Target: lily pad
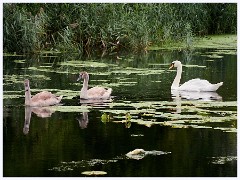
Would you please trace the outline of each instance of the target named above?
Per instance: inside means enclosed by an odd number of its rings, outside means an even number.
[[[21,95],[14,94],[10,94],[12,95],[8,94],[10,95],[4,94],[3,97],[3,99],[14,99],[23,97],[23,95],[19,94]]]
[[[237,54],[237,50],[235,49],[219,49],[217,50],[216,50],[213,52],[212,53],[224,55],[236,55]],[[211,53],[210,51],[209,53]]]
[[[9,85],[18,83],[22,83],[23,84],[25,78],[32,78],[38,80],[50,80],[50,78],[44,75],[17,75],[11,74],[13,75],[5,75],[3,76],[4,84],[5,85]]]
[[[193,67],[202,68],[206,68],[206,66],[194,65],[187,64],[182,66],[189,67]]]
[[[108,173],[104,171],[85,171],[80,174],[91,176],[105,175]]]
[[[54,111],[65,112],[90,112],[90,109],[93,107],[89,106],[55,106],[53,107]]]
[[[212,54],[208,55],[200,55],[205,57],[217,59],[220,58],[220,59],[224,57],[216,54]]]
[[[153,102],[155,101],[138,102],[124,101],[122,102],[113,102],[108,105],[111,108],[99,110],[104,113],[109,113],[113,114],[111,122],[116,123],[127,123],[126,119],[125,114],[129,112],[131,116],[131,123],[135,123],[149,127],[154,125],[169,126],[173,128],[211,128],[215,129],[220,122],[224,132],[236,132],[236,126],[230,128],[223,122],[228,122],[228,124],[235,124],[237,117],[237,111],[232,111],[237,105],[236,101],[234,102],[216,102],[212,101],[208,102],[202,101],[181,101],[179,105],[177,102],[159,101]],[[232,108],[228,112],[221,109]]]
[[[71,171],[80,167],[92,167],[100,164],[103,165],[109,163],[114,163],[118,161],[117,159],[111,160],[94,159],[90,159],[90,160],[73,161],[67,162],[63,162],[59,163],[59,165],[55,167],[49,169],[47,170],[54,171]]]
[[[88,61],[83,61],[77,60],[75,61],[69,61],[61,62],[60,65],[63,66],[67,66],[82,67],[98,67],[96,68],[103,67],[116,66],[118,66],[114,64],[100,63],[102,62]]]
[[[222,164],[220,165],[225,164],[228,162],[235,161],[237,161],[237,157],[235,156],[228,156],[224,157],[212,157],[213,160],[210,162],[213,164]]]
[[[23,64],[26,63],[26,60],[14,60],[15,63]]]

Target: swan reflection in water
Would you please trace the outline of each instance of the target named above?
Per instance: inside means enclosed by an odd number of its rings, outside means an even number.
[[[185,91],[171,90],[172,97],[181,98],[179,99],[193,100],[210,101],[221,101],[222,99],[222,97],[215,92],[199,92],[189,91]]]
[[[112,102],[112,101],[111,97],[110,99],[80,99],[80,104],[83,105],[87,106],[87,105],[91,106],[100,107],[105,107],[110,105],[108,104]]]
[[[112,102],[112,101],[111,97],[110,99],[80,99],[80,102],[81,106],[92,106],[100,108],[104,107],[108,107],[110,102]],[[79,123],[79,127],[82,129],[88,128],[87,127],[89,121],[88,116],[88,112],[82,112],[82,113],[81,117],[77,118],[77,119]]]
[[[77,119],[79,123],[79,127],[82,129],[88,128],[87,127],[89,121],[88,118],[88,112],[83,112],[81,117],[79,118],[77,118]]]
[[[51,117],[52,113],[56,112],[50,107],[35,107],[25,106],[25,120],[23,130],[23,132],[26,136],[29,132],[31,117],[32,112],[38,116],[39,117],[44,118]]]
[[[202,101],[222,101],[222,97],[215,92],[201,92],[187,91],[171,90],[171,93],[173,101],[176,102],[176,113],[181,113],[181,101],[195,100]]]

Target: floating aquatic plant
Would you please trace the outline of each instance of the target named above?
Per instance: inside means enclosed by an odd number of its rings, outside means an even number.
[[[14,94],[3,94],[3,99],[14,99],[23,97],[23,96],[21,93],[20,95]]]
[[[211,163],[214,164],[219,164],[220,165],[228,163],[226,162],[236,161],[237,159],[237,157],[235,156],[227,156],[225,157],[223,156],[219,157],[214,157],[210,158],[212,159]]]
[[[214,124],[222,123],[223,128],[228,128],[226,129],[221,129],[225,132],[234,132],[235,127],[231,127],[231,129],[228,127],[223,127],[225,126],[224,122],[228,122],[233,123],[237,120],[236,111],[227,111],[225,112],[220,109],[231,108],[236,107],[236,102],[215,102],[193,101],[182,101],[181,106],[177,107],[176,103],[174,102],[161,101],[157,102],[133,102],[128,101],[119,103],[111,102],[110,108],[99,110],[105,113],[111,113],[113,116],[113,120],[110,122],[119,123],[127,123],[126,117],[124,115],[130,112],[131,116],[131,123],[135,123],[149,127],[154,126],[152,125],[170,126],[174,128],[216,128]],[[181,112],[177,113],[178,108],[180,108]],[[130,109],[131,106],[134,109]]]
[[[56,111],[63,112],[90,112],[90,109],[93,107],[89,106],[55,106],[52,108]]]
[[[103,123],[110,122],[112,119],[112,117],[108,114],[104,112],[101,116],[101,120]]]
[[[85,171],[80,174],[91,176],[94,176],[105,175],[108,173],[104,171]]]
[[[166,152],[153,150],[151,151],[146,151],[143,149],[135,149],[135,150],[128,152],[126,155],[127,158],[132,159],[139,160],[144,158],[145,156],[150,155],[154,156],[165,155],[170,153],[172,152]]]
[[[208,48],[223,49],[236,49],[236,46],[237,42],[235,37],[231,35],[224,36],[218,35],[220,36],[216,36],[212,35],[214,36],[207,36],[204,38],[200,38],[196,41],[194,43],[194,47],[197,48]]]
[[[85,68],[87,67],[100,68],[112,66],[118,66],[114,64],[112,64],[102,63],[94,61],[81,61],[78,60],[74,61],[69,61],[61,62],[60,65],[63,66],[68,66],[79,67],[77,68],[81,67],[85,67]]]
[[[15,63],[23,64],[26,63],[26,60],[14,60]]]
[[[224,57],[216,54],[212,54],[208,55],[200,55],[205,57],[217,59],[220,58],[220,59]]]
[[[81,104],[85,104],[87,106],[63,106],[56,106],[55,109],[60,112],[88,112],[93,109],[100,111],[102,114],[101,120],[104,122],[123,123],[130,129],[132,123],[136,123],[148,127],[155,125],[168,126],[175,128],[208,128],[219,129],[225,132],[236,132],[237,108],[237,101],[209,101],[183,101],[178,102],[175,98],[175,101],[129,101],[119,100],[102,103],[91,103],[80,101]],[[33,66],[29,68],[30,72],[35,72],[31,75],[4,75],[4,85],[9,85],[23,83],[24,78],[33,78],[39,81],[44,80],[50,80],[50,77],[42,74],[42,72],[67,73],[72,74],[78,73],[80,67],[90,68],[92,70],[91,75],[102,76],[104,78],[94,79],[91,81],[94,83],[99,83],[103,86],[110,87],[124,87],[128,88],[134,85],[138,86],[138,76],[143,76],[153,74],[160,74],[167,71],[164,70],[168,64],[163,63],[158,64],[150,62],[147,64],[149,68],[124,67],[124,65],[120,66],[114,64],[102,62],[98,62],[94,60],[85,61],[79,60],[63,61],[56,69],[52,68],[52,64],[48,62],[44,63],[37,67]],[[79,90],[74,91],[68,89],[63,90],[59,89],[44,89],[58,95],[64,95],[63,100],[71,100],[78,96],[79,96]],[[24,91],[21,85],[22,89],[18,91],[4,91],[3,97],[5,102],[8,99],[24,98]],[[104,76],[118,76],[113,80],[105,81]],[[197,68],[204,68],[207,66],[191,65],[185,65],[186,67]],[[218,55],[227,51],[214,51],[209,53]],[[32,92],[36,93],[43,90],[41,89],[32,89]],[[79,86],[79,83],[71,83],[72,86]],[[19,62],[23,63],[26,61],[21,59]],[[18,63],[17,59],[15,63]],[[159,82],[157,80],[153,82]]]
[[[62,162],[57,166],[49,169],[47,170],[54,171],[71,171],[76,169],[80,167],[91,167],[101,164],[101,165],[109,163],[113,163],[118,161],[117,159],[111,160],[94,159],[90,159],[90,160],[72,161],[68,162]]]
[[[212,128],[217,130],[221,130],[225,132],[237,132],[236,126],[237,114],[237,101],[220,102],[222,101],[212,101],[208,102],[204,101],[181,101],[179,105],[177,102],[161,101],[141,101],[137,102],[125,101],[109,101],[109,102],[97,104],[87,104],[84,106],[58,106],[54,107],[55,111],[64,112],[88,112],[92,109],[97,109],[103,114],[101,118],[102,121],[105,122],[124,123],[127,128],[131,128],[131,123],[135,123],[149,127],[154,125],[169,126],[175,128]],[[64,99],[71,99],[79,95],[79,91],[66,90],[52,89],[44,89],[48,91],[54,92],[58,95],[64,95]],[[4,91],[3,96],[5,103],[7,99],[23,98],[24,96],[22,89],[21,91]],[[18,82],[17,76],[8,77],[11,79]],[[32,92],[38,93],[40,89],[32,89]],[[46,78],[42,76],[41,78]],[[228,123],[226,126],[226,121]],[[231,123],[233,125],[230,127]],[[221,126],[218,124],[221,123]]]
[[[145,135],[141,134],[131,134],[132,137],[143,137]]]

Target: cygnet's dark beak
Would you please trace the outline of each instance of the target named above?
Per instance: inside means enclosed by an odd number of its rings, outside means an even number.
[[[29,89],[29,80],[26,79],[24,82],[25,90],[28,89]]]
[[[80,74],[77,80],[77,81],[81,80],[81,76]]]

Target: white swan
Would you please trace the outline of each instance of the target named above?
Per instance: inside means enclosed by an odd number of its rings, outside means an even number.
[[[25,105],[30,106],[49,106],[57,104],[60,102],[63,96],[60,96],[58,97],[50,92],[46,91],[45,91],[38,93],[32,97],[31,96],[29,81],[27,78],[24,82],[25,88]]]
[[[88,73],[84,71],[79,73],[79,78],[76,80],[79,81],[81,79],[83,79],[83,86],[80,92],[80,98],[83,99],[109,99],[111,94],[112,90],[111,88],[107,89],[106,89],[102,87],[98,87],[98,86],[88,89],[88,85],[89,77]]]
[[[210,83],[206,80],[198,79],[200,78],[190,80],[186,82],[180,86],[179,87],[182,71],[182,65],[180,61],[176,60],[177,61],[173,61],[169,69],[176,67],[177,69],[177,73],[175,78],[171,86],[171,89],[174,90],[174,89],[184,91],[216,91],[219,87],[223,85],[223,82],[218,83],[216,84],[212,84]]]

